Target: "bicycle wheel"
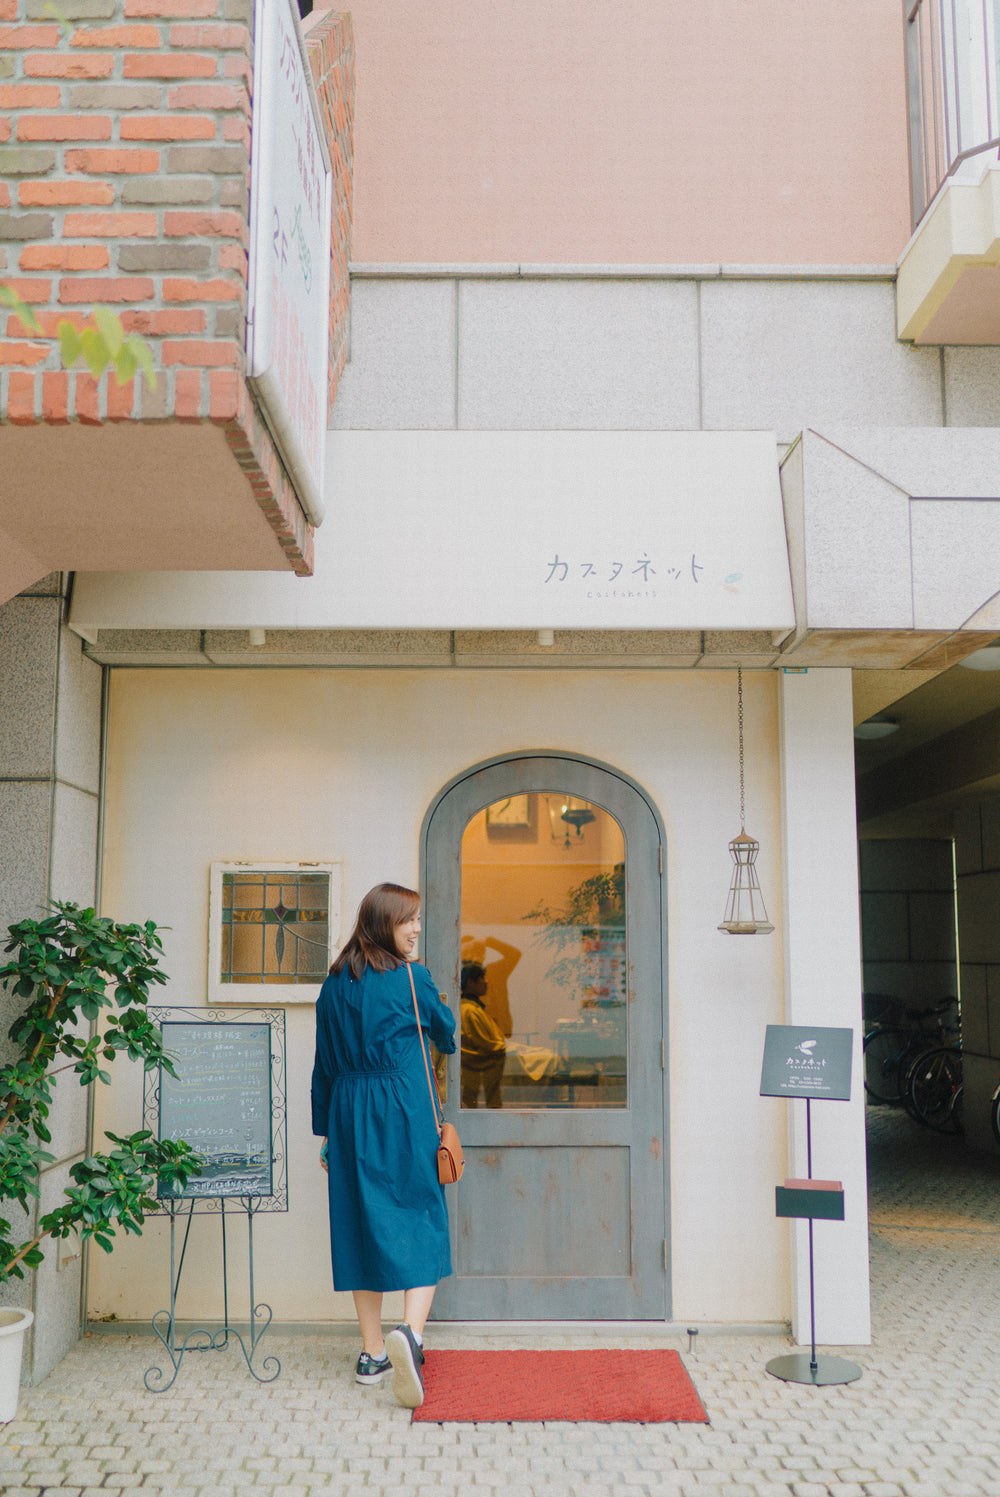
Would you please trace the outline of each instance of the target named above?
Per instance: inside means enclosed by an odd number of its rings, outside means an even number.
[[[907,1104],[912,1116],[920,1123],[939,1132],[961,1131],[961,1108],[962,1074],[961,1052],[957,1047],[946,1046],[929,1050],[918,1056],[910,1069],[907,1087]]]
[[[991,1098],[990,1111],[990,1118],[993,1135],[998,1144],[1000,1144],[1000,1085],[998,1085]]]
[[[905,1077],[904,1062],[912,1037],[906,1030],[885,1026],[872,1030],[865,1038],[863,1046],[865,1091],[873,1102],[897,1106],[903,1099],[903,1085]]]

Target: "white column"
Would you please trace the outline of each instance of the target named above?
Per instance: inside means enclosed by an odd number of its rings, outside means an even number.
[[[784,894],[785,1023],[850,1028],[855,1032],[850,1102],[812,1102],[812,1175],[844,1181],[845,1221],[814,1223],[816,1338],[819,1345],[858,1345],[870,1341],[867,1191],[863,1079],[861,1053],[862,983],[859,915],[851,673],[848,669],[810,669],[806,674],[779,674],[779,696]],[[792,1249],[792,1326],[797,1345],[810,1344],[808,1222],[790,1222]],[[805,1101],[780,1102],[789,1112],[789,1176],[807,1175]]]

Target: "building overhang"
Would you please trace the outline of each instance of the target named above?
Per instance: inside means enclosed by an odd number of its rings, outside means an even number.
[[[315,574],[308,578],[256,571],[132,571],[77,574],[70,619],[96,659],[109,664],[705,667],[911,669],[936,673],[1000,634],[1000,432],[990,429],[854,428],[804,432],[779,463],[773,432],[331,432],[325,524],[317,534]]]
[[[897,331],[900,339],[922,345],[1000,345],[1000,166],[991,166],[977,182],[947,179],[900,259],[897,276]]]
[[[311,578],[212,571],[165,577],[146,571],[79,576],[74,595],[72,626],[90,640],[103,630],[597,630],[764,632],[777,644],[795,625],[774,434],[765,432],[365,431],[329,434],[326,524],[316,534],[315,571]]]
[[[804,432],[782,460],[782,481],[795,601],[796,629],[783,646],[782,660],[785,665],[941,670],[955,663],[1000,634],[1000,431],[990,428],[842,428]]]

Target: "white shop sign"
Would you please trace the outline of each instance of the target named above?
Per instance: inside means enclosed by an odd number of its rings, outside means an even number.
[[[308,517],[315,525],[322,521],[327,419],[332,169],[295,6],[287,0],[256,0],[252,142],[247,349],[248,375]]]
[[[76,580],[74,628],[161,628],[680,629],[787,631],[794,617],[775,435],[761,432],[513,432],[453,431],[331,431],[328,446],[338,494],[337,515],[316,536],[315,575],[305,579],[282,573],[95,574]]]

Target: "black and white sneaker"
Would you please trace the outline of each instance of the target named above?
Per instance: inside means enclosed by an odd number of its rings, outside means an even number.
[[[422,1368],[425,1360],[423,1350],[409,1326],[402,1324],[386,1335],[386,1351],[394,1372],[393,1393],[402,1406],[409,1408],[417,1408],[423,1403],[424,1393]]]
[[[379,1360],[362,1351],[356,1364],[355,1375],[355,1382],[364,1385],[374,1385],[383,1381],[392,1374],[393,1368],[386,1354]]]

